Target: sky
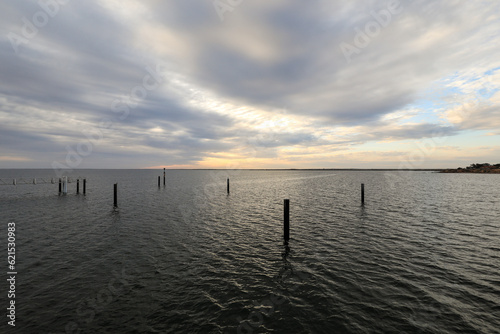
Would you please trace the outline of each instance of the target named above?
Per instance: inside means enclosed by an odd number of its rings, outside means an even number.
[[[60,171],[85,168],[454,168],[478,162],[500,163],[500,1],[416,0],[412,1],[333,0],[148,0],[144,1],[112,0],[47,0],[33,1],[3,0],[0,4],[0,168],[52,168]]]

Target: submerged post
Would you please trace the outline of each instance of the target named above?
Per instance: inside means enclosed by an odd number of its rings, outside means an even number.
[[[76,193],[79,194],[80,185],[80,181],[81,180],[77,179],[77,186]]]
[[[59,180],[59,195],[62,191],[62,181],[60,177]]]
[[[117,183],[115,183],[114,186],[114,207],[117,207]]]
[[[362,182],[361,187],[361,203],[364,204],[365,200],[365,192],[364,185]]]
[[[230,191],[230,181],[228,177],[227,179],[227,192],[229,195]]]
[[[15,178],[13,181],[13,185],[16,185],[17,183]]]
[[[67,182],[68,184],[67,176],[65,176],[63,180],[63,194],[67,194]]]
[[[36,178],[33,179],[33,184],[37,185],[36,184]]]
[[[164,169],[163,174],[163,184],[165,187],[166,183],[165,168]]]
[[[86,192],[86,179],[83,179],[83,193],[85,196]]]
[[[285,199],[284,202],[284,238],[285,242],[288,242],[289,238],[289,199]]]
[[[161,176],[158,176],[158,187],[162,186],[161,185]]]

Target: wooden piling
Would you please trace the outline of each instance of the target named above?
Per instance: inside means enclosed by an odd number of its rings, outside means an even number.
[[[166,178],[165,169],[164,167],[163,176],[163,184],[165,187],[166,183]]]
[[[361,185],[361,202],[364,206],[365,200],[365,190],[363,182]]]
[[[13,185],[16,185],[17,183],[15,178],[13,181]]]
[[[227,192],[229,195],[230,191],[230,181],[228,177],[227,179]]]
[[[115,207],[119,206],[117,204],[117,183],[115,183],[114,186],[114,207]]]
[[[80,181],[81,180],[77,179],[77,184],[76,193],[79,194],[80,186]]]
[[[60,177],[59,180],[59,195],[62,191],[62,181]]]
[[[158,187],[162,186],[161,185],[161,176],[158,176]]]
[[[289,199],[285,199],[284,202],[284,238],[285,242],[288,242],[289,238]]]
[[[33,179],[33,184],[36,185],[36,178]]]
[[[68,180],[66,175],[63,179],[63,194],[67,194],[67,188]]]
[[[85,196],[86,192],[86,179],[83,179],[83,193]]]

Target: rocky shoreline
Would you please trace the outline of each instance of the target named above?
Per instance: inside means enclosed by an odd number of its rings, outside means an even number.
[[[442,173],[483,173],[500,174],[500,164],[497,164],[493,165],[488,163],[485,163],[481,164],[473,164],[468,167],[464,168],[458,167],[460,168],[454,169],[446,169],[439,171]]]

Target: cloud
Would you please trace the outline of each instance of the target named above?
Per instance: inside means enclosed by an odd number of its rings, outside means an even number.
[[[257,1],[235,10],[233,19],[223,25],[206,25],[201,34],[185,34],[186,43],[196,46],[196,57],[185,57],[183,67],[195,70],[189,74],[198,82],[216,89],[221,94],[253,104],[278,107],[286,103],[292,113],[328,118],[335,122],[349,124],[372,120],[386,113],[399,109],[412,102],[419,92],[431,83],[445,75],[462,69],[471,59],[478,58],[484,63],[486,59],[494,60],[494,51],[488,47],[485,51],[483,32],[492,30],[492,25],[477,26],[492,16],[491,12],[499,6],[489,2],[490,10],[470,4],[465,8],[448,4],[437,5],[426,1],[402,2],[403,11],[348,65],[338,45],[343,41],[352,43],[356,35],[356,28],[363,28],[364,24],[374,20],[370,12],[384,10],[384,5],[373,2],[357,2],[347,10],[340,10],[341,4],[328,5],[323,2],[307,3],[296,1],[286,2],[269,13],[268,7]],[[464,56],[464,45],[467,45],[468,54]],[[332,26],[325,29],[328,20]],[[257,48],[261,53],[248,49]],[[189,29],[186,22],[185,30]]]
[[[251,146],[259,151],[253,159],[288,159],[294,164],[327,163],[330,152],[349,150],[367,143],[398,142],[440,136],[458,136],[471,130],[499,133],[499,90],[500,10],[498,2],[439,3],[428,0],[401,1],[401,11],[381,19],[390,8],[389,2],[359,0],[348,2],[319,0],[311,1],[244,1],[221,20],[211,1],[76,1],[59,6],[56,15],[48,16],[47,24],[38,24],[37,33],[28,38],[23,34],[27,20],[33,24],[35,15],[44,11],[39,2],[6,0],[0,6],[0,78],[0,156],[12,156],[16,150],[33,159],[22,166],[47,167],[51,161],[64,161],[68,146],[74,148],[87,140],[85,131],[98,131],[103,135],[80,166],[109,167],[128,165],[141,167],[136,158],[140,156],[144,167],[165,165],[202,166],[215,157],[243,157]],[[359,49],[347,59],[341,47],[346,43]],[[360,31],[366,33],[370,26],[372,32],[360,47]],[[12,34],[23,37],[22,43],[12,46]],[[398,151],[398,146],[384,154]]]

